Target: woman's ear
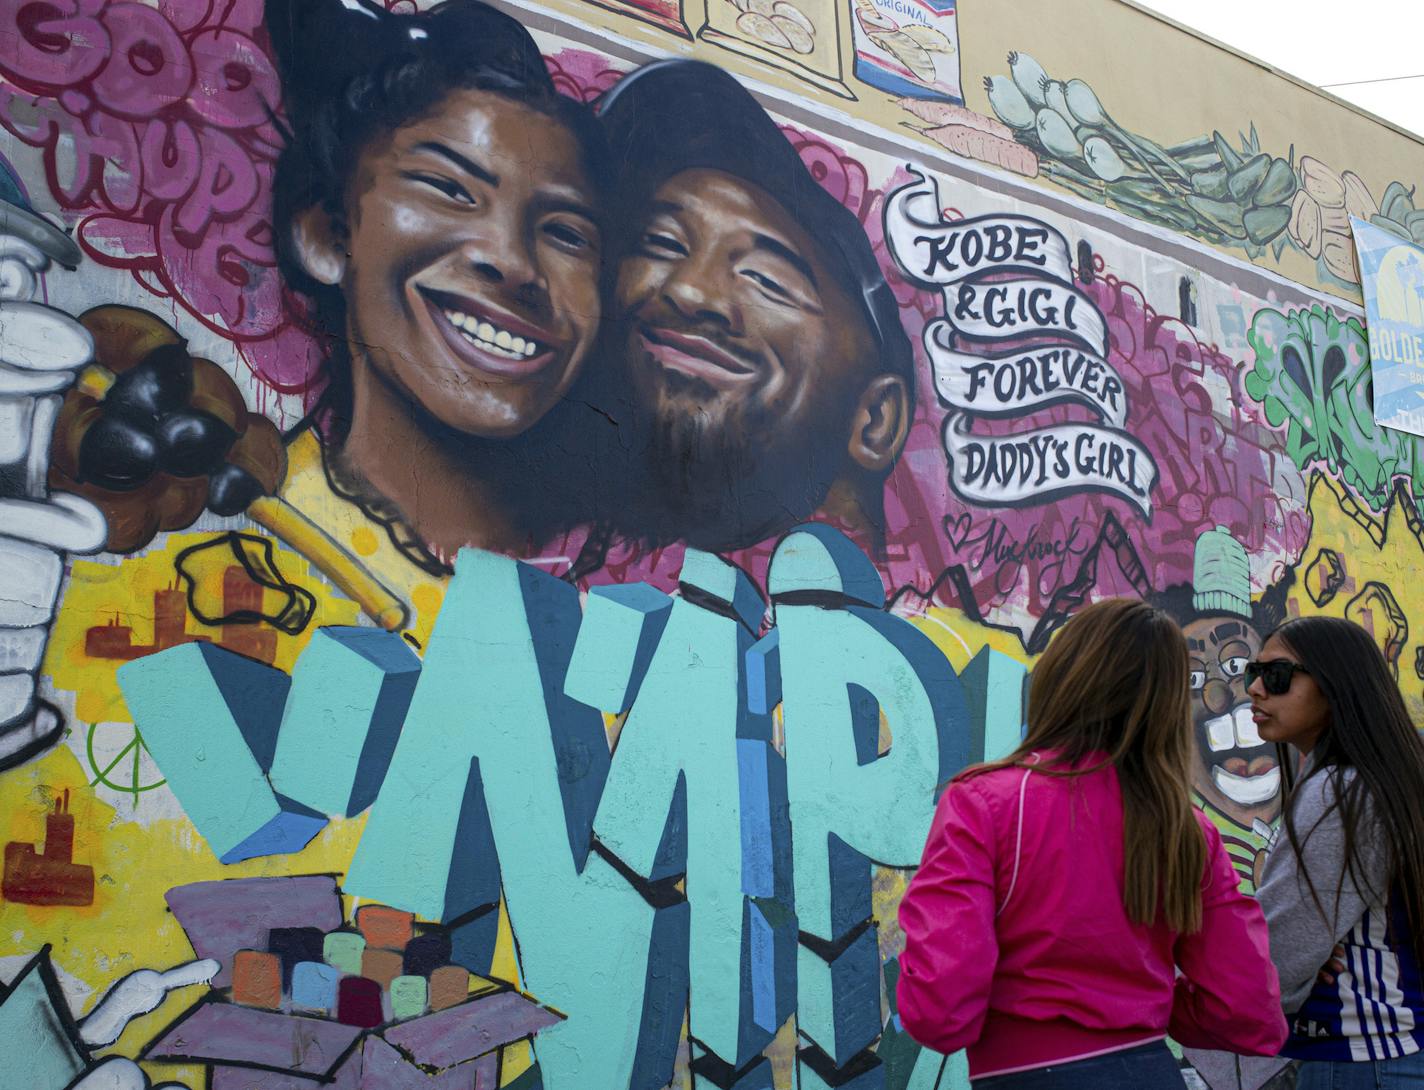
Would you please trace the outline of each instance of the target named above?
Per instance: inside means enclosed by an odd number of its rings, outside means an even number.
[[[340,284],[345,275],[347,263],[344,229],[322,205],[314,205],[297,214],[293,219],[291,227],[291,239],[295,253],[304,271],[319,283],[332,286]]]
[[[904,446],[910,426],[908,392],[904,380],[897,375],[882,374],[875,377],[864,389],[857,403],[848,444],[848,452],[853,461],[868,472],[885,473],[895,464]]]

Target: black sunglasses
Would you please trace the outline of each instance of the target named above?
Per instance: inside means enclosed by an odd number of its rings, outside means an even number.
[[[1255,660],[1247,663],[1245,669],[1245,675],[1248,680],[1248,686],[1260,678],[1266,691],[1269,695],[1281,695],[1289,691],[1295,672],[1310,674],[1309,670],[1300,664],[1282,659],[1266,661]]]

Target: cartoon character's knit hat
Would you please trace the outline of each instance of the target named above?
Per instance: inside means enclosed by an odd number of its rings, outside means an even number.
[[[1219,526],[1202,534],[1195,545],[1193,579],[1193,608],[1204,613],[1225,613],[1249,618],[1252,614],[1249,558],[1243,545],[1224,527]]]

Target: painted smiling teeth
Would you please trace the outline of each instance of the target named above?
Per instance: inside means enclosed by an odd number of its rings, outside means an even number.
[[[483,351],[510,359],[529,359],[542,352],[542,346],[536,341],[512,334],[506,330],[500,329],[487,321],[482,321],[457,311],[447,310],[443,312],[448,321],[472,344]]]
[[[1213,781],[1219,791],[1240,805],[1249,806],[1257,805],[1277,795],[1280,784],[1280,770],[1276,766],[1260,774],[1242,776],[1231,773],[1220,767],[1213,767],[1211,773]]]

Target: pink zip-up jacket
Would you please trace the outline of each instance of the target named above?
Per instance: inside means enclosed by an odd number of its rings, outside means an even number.
[[[1202,881],[1203,925],[1194,935],[1131,923],[1124,908],[1123,807],[1116,770],[1111,766],[1073,777],[1051,776],[1033,768],[1000,768],[949,785],[938,806],[921,862],[898,912],[906,938],[897,991],[900,1021],[914,1039],[943,1054],[966,1048],[971,1078],[976,1079],[1081,1059],[1170,1037],[1183,1045],[1258,1055],[1276,1055],[1288,1035],[1263,915],[1257,903],[1238,892],[1238,879],[1214,825],[1197,813],[1208,849]]]

